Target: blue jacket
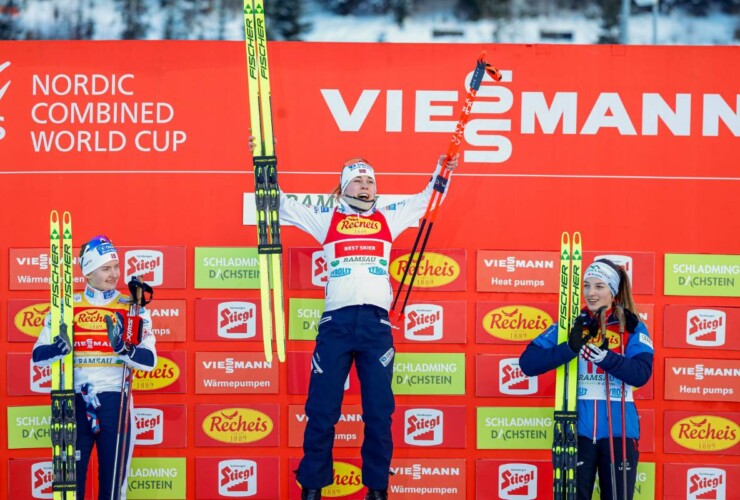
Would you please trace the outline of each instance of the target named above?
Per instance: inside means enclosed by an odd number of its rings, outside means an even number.
[[[621,383],[625,384],[626,437],[639,439],[640,435],[637,411],[632,397],[633,387],[639,387],[647,383],[652,373],[653,357],[653,346],[646,327],[641,321],[632,333],[625,332],[627,339],[623,356],[617,352],[621,352],[621,340],[618,333],[618,323],[611,315],[607,321],[608,336],[610,340],[607,356],[598,366],[582,359],[578,362],[578,435],[595,439],[608,438],[608,434],[605,382],[604,372],[609,374],[613,436],[622,436],[621,409]],[[522,354],[519,361],[522,372],[528,376],[536,376],[556,368],[578,356],[568,347],[567,342],[558,343],[558,326],[556,322],[531,342]]]

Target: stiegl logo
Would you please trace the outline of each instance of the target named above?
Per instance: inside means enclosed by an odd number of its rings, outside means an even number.
[[[257,494],[257,463],[251,460],[237,459],[220,461],[218,465],[218,491],[221,496],[232,497],[248,497]]]
[[[499,469],[498,486],[499,498],[503,500],[533,500],[537,498],[537,469],[534,465],[526,464],[511,463],[502,465]]]
[[[527,395],[536,393],[538,388],[538,381],[537,377],[527,377],[522,371],[520,367],[518,358],[504,358],[499,363],[499,389],[501,393],[512,395]]]
[[[53,499],[52,484],[53,478],[52,463],[48,461],[46,462],[40,462],[36,463],[31,466],[31,475],[32,497],[38,499]]]
[[[326,284],[328,280],[328,267],[323,250],[321,250],[312,252],[312,273],[311,275],[312,285],[323,288]]]
[[[406,444],[417,446],[434,446],[443,443],[443,419],[444,415],[441,410],[418,408],[406,410],[404,418],[404,440]]]
[[[691,345],[702,347],[715,347],[724,345],[726,336],[726,312],[712,309],[692,309],[687,312],[686,325],[686,342]]]
[[[38,366],[33,364],[32,360],[29,361],[30,371],[30,391],[38,393],[50,393],[51,389],[51,365],[43,366]]]
[[[707,467],[692,468],[687,470],[687,500],[724,500],[727,498],[726,487],[726,471],[723,469]]]
[[[156,445],[163,443],[164,427],[164,415],[162,410],[151,408],[135,408],[133,414],[133,418],[135,429],[135,445]]]
[[[250,302],[236,301],[219,303],[217,313],[217,335],[222,338],[231,339],[242,339],[253,338],[256,334],[256,305]]]
[[[164,267],[163,252],[154,250],[133,250],[125,252],[125,259],[124,281],[127,282],[134,276],[138,276],[141,280],[153,286],[163,285]]]
[[[438,305],[428,304],[416,304],[405,307],[405,331],[404,335],[406,339],[417,341],[432,341],[441,339],[443,336],[443,307]]]

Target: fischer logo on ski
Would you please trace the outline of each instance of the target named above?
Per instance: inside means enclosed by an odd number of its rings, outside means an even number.
[[[255,197],[257,213],[258,255],[260,275],[261,309],[265,359],[271,363],[273,356],[272,344],[274,319],[275,342],[279,361],[285,362],[285,325],[282,271],[282,249],[280,237],[279,209],[280,197],[277,176],[277,159],[275,155],[271,105],[270,84],[264,10],[264,1],[244,0],[244,18],[251,131],[255,141],[255,147],[253,152],[255,184]],[[274,292],[271,300],[270,288]]]

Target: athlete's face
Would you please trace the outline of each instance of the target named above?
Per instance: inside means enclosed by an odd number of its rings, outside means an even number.
[[[606,283],[600,279],[591,277],[593,278],[587,278],[584,283],[584,297],[586,301],[586,305],[591,313],[596,313],[602,306],[611,307],[613,296]]]
[[[88,280],[88,284],[92,287],[100,291],[107,291],[116,289],[120,276],[120,268],[118,260],[113,260],[96,269],[86,276]]]
[[[376,187],[374,179],[371,176],[364,175],[353,178],[345,189],[344,194],[348,196],[358,198],[367,201],[374,200],[376,195]]]

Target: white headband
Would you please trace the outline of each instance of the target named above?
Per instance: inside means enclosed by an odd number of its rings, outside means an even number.
[[[609,265],[603,262],[593,262],[587,269],[584,275],[584,280],[591,278],[596,278],[606,283],[613,296],[616,297],[619,289],[620,281],[619,273]]]
[[[94,238],[85,245],[84,251],[80,259],[80,263],[82,274],[86,276],[107,263],[114,260],[118,260],[117,250],[110,241],[106,237],[100,236]]]
[[[341,191],[342,195],[347,187],[354,178],[365,175],[375,180],[374,170],[369,164],[359,158],[357,161],[349,165],[344,166],[341,175],[340,185]]]

